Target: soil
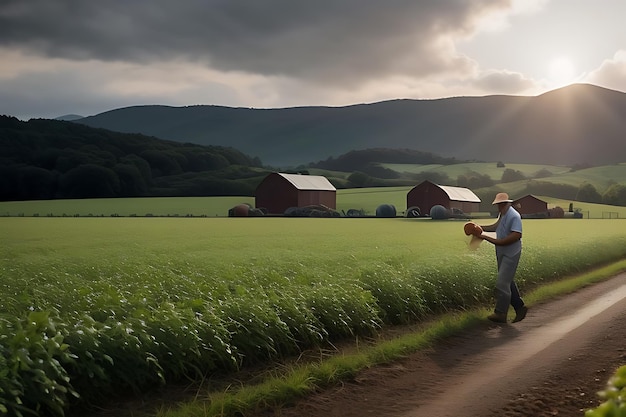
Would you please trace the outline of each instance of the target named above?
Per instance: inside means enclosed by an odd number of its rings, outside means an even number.
[[[602,403],[597,393],[605,388],[608,380],[619,366],[626,364],[626,273],[544,304],[531,306],[526,319],[518,323],[495,324],[488,321],[448,339],[427,351],[417,353],[397,362],[364,370],[351,380],[308,397],[292,405],[262,413],[261,417],[331,417],[393,416],[398,417],[445,417],[450,416],[503,417],[583,416],[585,411]]]

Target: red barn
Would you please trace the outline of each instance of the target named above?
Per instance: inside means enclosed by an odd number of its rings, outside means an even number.
[[[522,215],[534,214],[539,213],[545,213],[548,211],[547,202],[540,199],[529,194],[523,197],[513,200],[512,206]]]
[[[457,209],[465,213],[478,212],[481,200],[469,189],[460,187],[446,186],[439,185],[426,180],[411,189],[407,194],[407,210],[412,207],[418,207],[422,215],[428,215],[432,207],[436,205],[440,205],[450,210]]]
[[[325,177],[321,176],[279,173],[272,173],[265,177],[256,189],[255,204],[256,208],[265,208],[268,214],[283,214],[285,210],[291,207],[304,207],[312,205],[322,205],[334,209],[336,208],[336,189]]]

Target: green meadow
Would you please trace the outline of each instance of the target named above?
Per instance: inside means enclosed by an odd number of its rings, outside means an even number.
[[[236,196],[234,197],[162,197],[106,199],[20,201],[0,202],[0,216],[23,217],[111,217],[117,216],[130,217],[227,217],[229,209],[238,204],[246,203],[254,206],[254,196]],[[406,208],[406,195],[412,187],[404,186],[402,187],[384,187],[341,189],[337,190],[337,210],[341,213],[351,209],[362,210],[366,215],[374,216],[379,205],[384,204],[395,205],[398,216],[403,216]],[[597,204],[565,200],[544,196],[536,196],[548,202],[549,209],[558,205],[567,211],[570,203],[583,212],[586,218],[603,218],[610,212],[612,217],[626,218],[626,207]],[[510,184],[507,188],[512,196],[523,195],[523,185]]]
[[[554,176],[564,175],[570,171],[569,167],[550,165],[526,164],[511,164],[507,163],[504,167],[497,167],[497,164],[493,162],[469,162],[450,165],[434,164],[425,165],[411,164],[380,164],[384,167],[400,173],[405,173],[416,174],[424,172],[430,172],[444,174],[454,180],[461,175],[465,175],[471,172],[475,172],[483,175],[487,175],[495,181],[499,181],[505,169],[512,169],[521,172],[527,177],[532,177],[539,172],[543,170],[550,171]]]
[[[7,216],[70,217],[80,216],[85,217],[101,217],[120,216],[155,217],[170,216],[174,217],[199,216],[213,217],[218,216],[227,216],[229,209],[237,204],[246,203],[254,205],[254,197],[242,196],[240,197],[157,197],[135,198],[87,199],[14,201],[0,202],[0,216]]]
[[[99,403],[121,391],[135,392],[182,381],[197,381],[294,356],[313,346],[326,346],[338,340],[374,335],[384,326],[421,322],[439,314],[491,306],[495,269],[494,248],[486,243],[472,251],[462,230],[464,221],[396,218],[238,218],[216,217],[189,218],[101,217],[1,217],[0,222],[0,370],[0,406],[15,413],[39,410],[42,415],[59,415],[76,404]],[[626,257],[626,228],[621,220],[585,219],[524,220],[524,251],[517,278],[523,291]],[[491,219],[479,219],[484,225]]]
[[[553,165],[523,164],[506,163],[504,167],[497,167],[497,163],[489,162],[473,162],[448,165],[433,164],[429,165],[407,164],[380,164],[384,167],[400,173],[417,174],[427,172],[443,174],[453,181],[459,176],[473,172],[488,176],[495,181],[500,181],[505,170],[510,169],[521,172],[526,178],[533,178],[539,173],[543,173],[540,179],[547,182],[570,185],[577,187],[584,182],[590,183],[601,193],[613,183],[626,184],[626,163],[602,166],[573,170],[569,167]],[[547,172],[551,174],[546,176]]]

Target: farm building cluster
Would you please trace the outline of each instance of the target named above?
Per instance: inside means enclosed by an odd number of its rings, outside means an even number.
[[[341,217],[336,204],[337,190],[327,178],[323,176],[275,172],[267,175],[257,187],[255,195],[255,208],[247,204],[241,204],[230,209],[229,216],[234,217],[258,216],[323,217]],[[407,192],[404,217],[425,217],[438,218],[463,217],[480,211],[480,198],[469,188],[441,185],[425,180]],[[564,211],[558,207],[548,210],[548,203],[532,195],[527,195],[513,201],[512,205],[525,218],[536,218],[564,217]],[[397,217],[396,207],[389,204],[381,204],[376,211],[376,217]],[[354,217],[366,216],[362,210],[351,209],[343,216]]]

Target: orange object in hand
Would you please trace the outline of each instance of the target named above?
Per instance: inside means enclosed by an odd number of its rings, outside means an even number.
[[[478,236],[482,234],[483,230],[481,226],[476,224],[473,222],[466,222],[464,226],[464,230],[465,234],[469,236],[470,235]]]

